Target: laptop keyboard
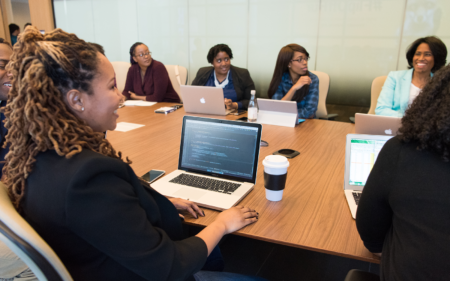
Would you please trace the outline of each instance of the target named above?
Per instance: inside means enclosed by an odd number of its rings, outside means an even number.
[[[196,176],[188,174],[181,174],[171,180],[169,182],[187,186],[199,188],[212,191],[219,192],[225,194],[231,194],[242,184],[238,184],[230,182],[203,177]]]
[[[352,192],[356,205],[358,205],[360,200],[360,198],[362,194],[362,192]]]

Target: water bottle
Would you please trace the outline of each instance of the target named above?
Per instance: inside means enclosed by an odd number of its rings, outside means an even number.
[[[258,109],[255,95],[256,91],[255,90],[251,90],[251,98],[248,107],[248,122],[255,122],[257,121]]]

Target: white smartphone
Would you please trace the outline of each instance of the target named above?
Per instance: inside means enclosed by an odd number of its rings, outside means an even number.
[[[163,176],[165,173],[165,171],[161,170],[152,170],[141,176],[142,177],[140,178],[149,183],[151,183],[155,181],[159,178]]]

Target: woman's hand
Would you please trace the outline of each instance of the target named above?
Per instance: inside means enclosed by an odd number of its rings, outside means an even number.
[[[215,222],[223,224],[225,231],[225,235],[236,231],[248,225],[257,221],[260,214],[254,210],[247,207],[240,206],[236,206],[222,212],[218,216]]]
[[[204,213],[195,203],[188,200],[183,199],[179,198],[168,198],[176,208],[178,210],[185,210],[189,212],[193,217],[198,218],[197,213],[201,216],[205,216]],[[180,215],[180,217],[184,218],[184,216]]]
[[[298,81],[297,81],[293,87],[297,90],[298,90],[303,87],[303,86],[307,84],[309,85],[311,84],[311,80],[309,76],[301,76]]]
[[[235,103],[230,99],[225,98],[224,101],[225,105],[228,110],[236,109],[238,108],[237,103]]]
[[[130,99],[135,100],[145,100],[146,97],[144,96],[140,96],[130,91],[128,92],[130,95]]]

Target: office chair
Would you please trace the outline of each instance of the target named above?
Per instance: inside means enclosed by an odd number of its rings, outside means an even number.
[[[375,111],[377,103],[378,98],[381,92],[383,86],[387,78],[387,76],[381,76],[375,78],[372,83],[371,90],[371,103],[370,108],[368,112],[368,114],[375,114]],[[354,124],[354,117],[350,117],[350,121]]]
[[[349,271],[344,281],[379,281],[380,279],[381,278],[377,275],[376,274],[365,271],[354,269],[353,269]]]
[[[316,75],[319,79],[319,98],[318,107],[316,111],[316,117],[320,119],[332,120],[338,116],[338,114],[328,114],[326,107],[326,100],[330,85],[330,79],[329,75],[323,72],[317,71],[309,71],[312,73]]]
[[[188,76],[188,72],[186,68],[182,66],[176,65],[165,65],[167,71],[172,84],[180,99],[182,102],[182,98],[180,92],[180,85],[185,85],[187,84]]]
[[[40,281],[52,280],[59,281],[72,281],[72,278],[60,260],[54,252],[48,245],[36,232],[18,213],[11,202],[4,184],[0,181],[0,240],[16,254],[31,270]]]
[[[118,61],[114,62],[111,62],[113,66],[115,72],[116,78],[117,87],[120,93],[122,93],[125,86],[127,75],[129,69],[131,65],[129,62],[125,62]]]

